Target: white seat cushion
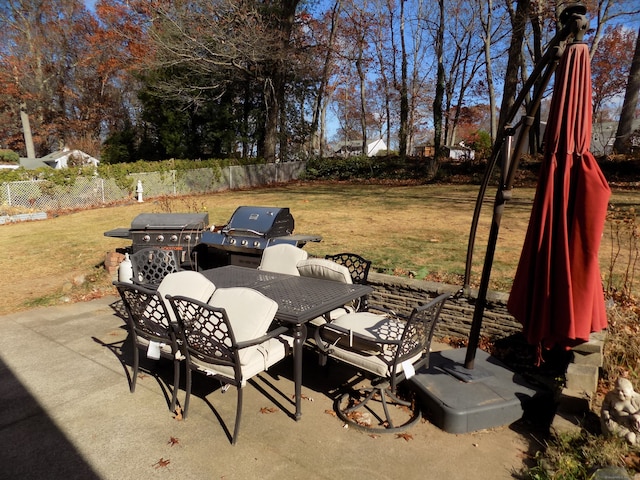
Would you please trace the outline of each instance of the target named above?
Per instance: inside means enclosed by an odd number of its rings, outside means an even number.
[[[371,355],[359,353],[355,351],[341,348],[334,348],[331,354],[331,356],[356,367],[366,370],[382,377],[390,377],[390,369],[388,364],[383,359],[384,357],[380,354],[371,354]],[[422,353],[420,352],[406,361],[412,364],[421,358]],[[396,373],[399,373],[403,368],[402,363],[397,364]]]
[[[245,349],[242,355],[241,368],[242,373],[241,386],[245,385],[247,380],[259,373],[267,369],[281,360],[287,355],[293,340],[291,337],[284,337],[270,339],[259,345]],[[233,367],[209,364],[192,357],[192,361],[198,368],[201,372],[221,375],[233,380],[234,378],[234,371]]]
[[[307,259],[308,253],[300,248],[289,244],[277,244],[265,248],[262,255],[261,262],[258,268],[262,270],[299,276],[297,266],[298,262]]]
[[[352,314],[356,312],[353,307],[349,305],[344,306],[333,310],[328,313],[329,320],[332,321],[346,314]],[[310,320],[307,324],[317,327],[327,323],[326,314],[324,316],[320,316]]]
[[[349,336],[343,337],[333,350],[331,355],[354,366],[367,370],[381,376],[389,376],[389,367],[387,362],[392,361],[396,350],[395,345],[379,345],[376,341],[400,340],[406,325],[404,321],[386,315],[376,314],[369,312],[360,312],[341,316],[332,323],[365,338],[354,336],[350,338]],[[414,364],[423,354],[419,352],[407,361]],[[327,340],[331,340],[329,331],[325,329]],[[402,370],[402,365],[398,364],[397,371]]]
[[[208,303],[211,305],[225,310],[237,342],[242,342],[252,340],[266,334],[268,329],[272,322],[278,309],[278,303],[257,291],[243,287],[234,287],[230,288],[220,288],[215,290]],[[242,349],[240,353],[240,360],[243,365],[250,361],[251,349]]]

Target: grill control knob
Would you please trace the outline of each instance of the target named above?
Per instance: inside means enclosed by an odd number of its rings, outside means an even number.
[[[232,238],[232,239],[229,240],[229,242],[231,245],[235,245],[236,241],[236,240]]]
[[[191,239],[191,235],[188,234],[184,236],[185,241],[189,242]]]
[[[255,248],[259,248],[260,246],[260,242],[258,241],[254,241],[253,245]]]
[[[158,235],[156,238],[157,242],[163,242],[164,240],[164,236],[162,235]]]
[[[145,235],[142,237],[142,241],[145,242],[150,242],[151,239],[149,235]]]
[[[242,240],[241,243],[244,247],[245,246],[248,244],[247,240]]]
[[[174,234],[175,235],[171,235],[170,240],[172,242],[177,242],[178,240],[178,236]]]

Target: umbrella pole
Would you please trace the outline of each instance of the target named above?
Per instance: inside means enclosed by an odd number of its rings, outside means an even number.
[[[471,371],[474,367],[475,355],[478,347],[491,272],[501,222],[506,202],[512,199],[512,187],[515,176],[526,142],[543,94],[556,67],[562,52],[556,48],[555,55],[542,76],[542,86],[529,106],[529,110],[520,125],[520,130],[512,155],[510,151],[510,141],[505,142],[504,148],[500,155],[502,159],[502,178],[500,186],[496,194],[492,220],[483,267],[468,343],[464,367]],[[512,135],[513,129],[508,125],[506,137]],[[475,218],[473,223],[477,225]]]

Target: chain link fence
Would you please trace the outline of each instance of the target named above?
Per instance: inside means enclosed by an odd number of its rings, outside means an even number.
[[[185,171],[177,171],[138,173],[130,174],[132,189],[121,189],[113,179],[78,177],[74,183],[69,185],[59,185],[46,180],[23,181],[3,183],[0,187],[0,208],[6,210],[50,211],[97,206],[116,202],[129,198],[137,198],[137,188],[140,181],[144,198],[168,195],[182,195],[194,193],[204,193],[287,182],[299,178],[306,166],[306,162],[287,162],[274,164],[233,166],[217,169],[208,168]]]

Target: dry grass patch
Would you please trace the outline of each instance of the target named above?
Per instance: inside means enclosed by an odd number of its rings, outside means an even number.
[[[104,274],[102,263],[107,252],[130,245],[128,240],[105,237],[102,232],[118,227],[127,227],[139,213],[208,212],[211,224],[225,224],[235,209],[240,205],[288,206],[296,221],[295,232],[322,234],[323,242],[308,244],[304,249],[317,256],[344,251],[353,251],[371,259],[375,270],[387,273],[413,274],[418,278],[459,281],[464,273],[468,238],[478,187],[466,185],[356,185],[336,183],[295,183],[282,186],[177,198],[168,197],[60,215],[47,220],[0,226],[0,246],[5,253],[0,261],[3,291],[12,293],[0,304],[0,315],[42,303],[51,303],[76,294],[76,290],[62,294],[77,277],[84,276],[92,280],[77,293],[86,297],[110,290],[110,278]],[[492,275],[492,288],[508,292],[520,253],[534,193],[534,188],[518,188],[503,217]],[[479,282],[491,218],[494,192],[489,192],[486,199],[475,248],[472,284]],[[615,192],[615,200],[627,206],[640,206],[640,193],[633,191]],[[607,264],[606,234],[601,248],[604,268]]]

